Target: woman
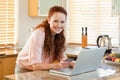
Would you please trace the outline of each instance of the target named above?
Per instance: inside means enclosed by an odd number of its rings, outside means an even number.
[[[35,28],[27,42],[24,47],[18,55],[16,63],[16,73],[27,72],[25,71],[40,70],[46,70],[53,69],[64,68],[69,67],[69,62],[66,62],[65,59],[68,58],[64,55],[65,47],[65,43],[64,30],[67,17],[67,13],[65,9],[63,7],[57,6],[53,6],[55,7],[51,7],[49,11],[48,18],[36,27]]]

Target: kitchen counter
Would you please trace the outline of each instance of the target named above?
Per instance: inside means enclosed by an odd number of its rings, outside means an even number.
[[[20,51],[21,50],[9,49],[0,49],[0,58],[4,58],[17,56]]]
[[[81,74],[80,75],[72,76],[66,76],[58,74],[52,73],[51,73],[48,71],[35,71],[23,73],[17,74],[12,75],[4,76],[4,80],[120,80],[120,65],[116,65],[110,64],[102,63],[100,67],[95,71],[90,72]]]

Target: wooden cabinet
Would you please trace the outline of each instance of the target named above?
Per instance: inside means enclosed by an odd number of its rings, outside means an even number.
[[[65,6],[66,0],[28,0],[28,9],[29,7],[28,12],[29,10],[28,14],[29,12],[29,16],[47,16],[48,12],[50,7],[57,5],[65,7],[66,5]]]
[[[2,58],[0,60],[0,80],[3,80],[3,76],[7,75],[14,74],[15,64],[16,60],[16,56],[12,57],[10,57]]]
[[[0,80],[4,79],[3,78],[4,72],[3,67],[4,69],[4,60],[2,59],[0,59]]]
[[[113,16],[120,16],[120,0],[113,0],[113,9],[112,7],[113,11]]]
[[[30,16],[38,16],[38,0],[28,0],[28,9],[29,13],[28,11],[29,15]]]
[[[4,58],[4,75],[7,75],[14,74],[15,66],[16,62],[15,64],[16,60],[16,57],[12,57],[8,58]]]

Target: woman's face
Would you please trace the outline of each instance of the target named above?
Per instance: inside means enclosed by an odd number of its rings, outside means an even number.
[[[50,25],[50,29],[52,33],[52,35],[58,34],[63,31],[65,25],[66,19],[66,15],[60,12],[57,12],[53,13],[53,14],[50,18],[49,20],[48,18],[48,22]]]

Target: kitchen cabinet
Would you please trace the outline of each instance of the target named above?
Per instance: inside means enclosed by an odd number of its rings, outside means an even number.
[[[65,6],[66,0],[28,0],[28,12],[29,16],[47,16],[50,6],[51,7],[56,5],[65,7],[66,5]]]
[[[10,74],[14,74],[15,64],[16,60],[16,56],[12,57],[8,57],[2,58],[0,60],[0,80],[3,80],[3,76],[10,75]]]
[[[113,11],[113,16],[120,16],[120,0],[113,0],[113,9],[112,7]]]
[[[3,76],[4,74],[3,75],[4,69],[3,71],[4,65],[4,60],[2,59],[0,59],[0,80],[4,79],[3,78]]]
[[[8,58],[4,58],[4,75],[7,75],[14,74],[15,66],[16,62],[15,64],[16,60],[16,57],[12,57]]]

